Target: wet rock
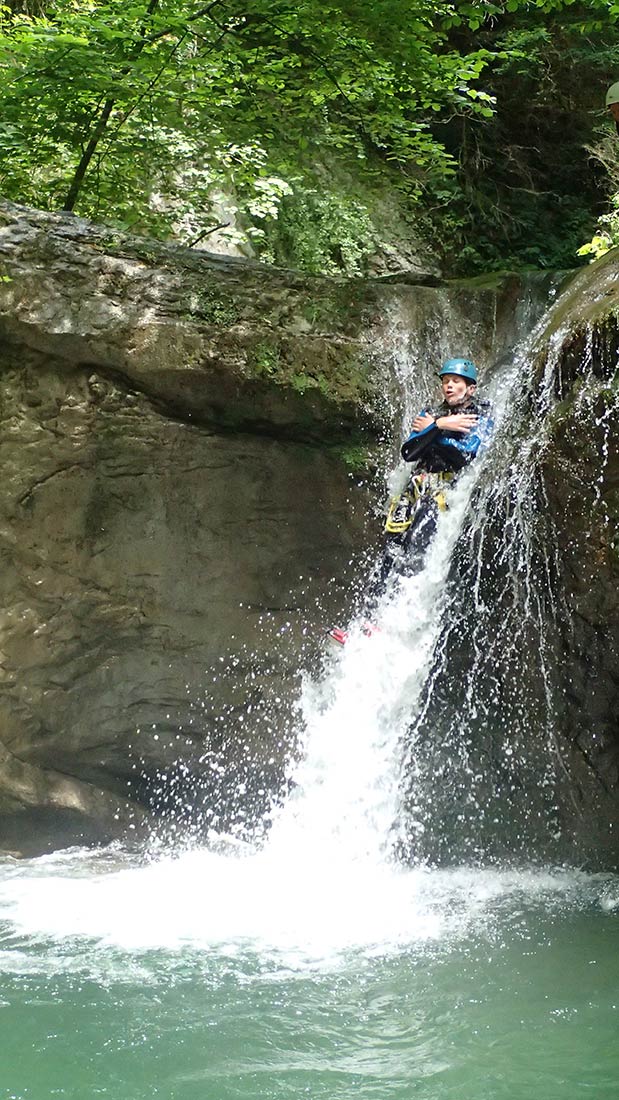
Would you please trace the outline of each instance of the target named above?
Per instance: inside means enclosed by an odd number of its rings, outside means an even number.
[[[5,375],[0,440],[4,476],[0,522],[2,577],[0,718],[4,744],[13,761],[39,769],[51,803],[72,804],[72,794],[56,795],[52,771],[115,793],[117,802],[129,794],[156,803],[157,776],[182,759],[195,761],[206,752],[241,758],[239,765],[252,777],[270,771],[256,786],[269,791],[281,781],[285,753],[280,738],[260,725],[278,709],[270,699],[290,695],[284,681],[292,677],[304,625],[317,634],[324,625],[318,611],[306,611],[308,585],[323,589],[331,576],[342,574],[364,540],[364,508],[351,509],[352,484],[340,459],[313,447],[249,435],[221,435],[164,415],[145,398],[84,369],[66,373],[49,356]],[[192,774],[178,797],[198,799],[204,794],[191,789]],[[251,737],[243,731],[248,707],[254,714]],[[245,681],[235,704],[230,680]],[[280,667],[271,668],[278,645]]]
[[[544,493],[557,547],[558,584],[556,721],[572,776],[575,812],[572,829],[582,836],[589,858],[607,864],[619,861],[619,577],[619,437],[617,371],[619,356],[619,253],[615,249],[600,261],[580,273],[573,281],[549,320],[539,360],[537,406],[547,426],[547,441],[541,457]]]

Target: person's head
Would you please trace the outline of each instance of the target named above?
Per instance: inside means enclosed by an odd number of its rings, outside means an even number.
[[[477,371],[474,363],[470,360],[463,358],[453,358],[444,362],[439,372],[439,376],[445,401],[451,406],[461,404],[475,392],[477,380]]]
[[[619,81],[610,86],[606,94],[606,106],[613,118],[615,122],[619,122]]]

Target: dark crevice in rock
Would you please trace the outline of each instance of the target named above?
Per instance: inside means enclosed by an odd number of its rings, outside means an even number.
[[[34,493],[40,487],[44,485],[51,480],[66,472],[77,469],[84,469],[83,463],[73,463],[68,465],[59,467],[47,475],[38,479],[23,493],[16,500],[16,504],[24,504]]]

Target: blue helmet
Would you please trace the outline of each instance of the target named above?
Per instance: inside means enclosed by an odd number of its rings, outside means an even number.
[[[477,383],[477,370],[475,365],[471,360],[463,358],[453,358],[444,362],[439,372],[439,377],[448,374],[455,374],[465,379],[470,383]]]

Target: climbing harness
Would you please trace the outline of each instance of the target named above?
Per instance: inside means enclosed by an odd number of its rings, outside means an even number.
[[[448,507],[443,485],[453,480],[455,475],[453,471],[432,473],[422,472],[413,475],[406,489],[400,496],[391,499],[384,529],[387,534],[403,534],[411,527],[418,509],[423,499],[431,495],[440,511],[445,511]]]
[[[404,492],[391,500],[385,524],[385,531],[391,538],[387,539],[380,568],[376,572],[373,589],[375,601],[379,592],[383,591],[388,574],[394,565],[402,571],[402,567],[395,564],[403,559],[414,557],[418,560],[425,551],[435,529],[436,510],[447,510],[446,487],[456,476],[454,471],[436,472],[420,472],[412,475]],[[349,639],[349,631],[336,626],[325,632],[331,640],[341,646],[345,646]],[[376,625],[367,620],[359,624],[361,633],[370,637],[381,630]],[[411,544],[415,545],[411,555]]]

